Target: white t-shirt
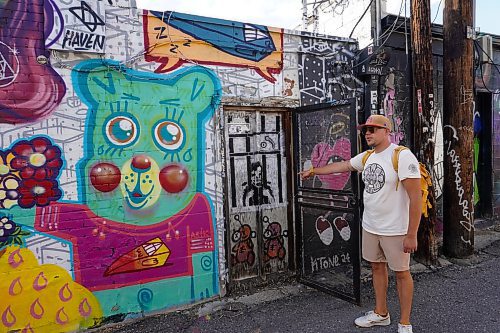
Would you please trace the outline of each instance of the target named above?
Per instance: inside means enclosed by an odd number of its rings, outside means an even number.
[[[372,153],[367,160],[363,169],[362,160],[365,152],[357,155],[350,160],[352,167],[362,173],[362,178],[365,185],[364,196],[364,209],[362,221],[362,225],[365,230],[373,234],[390,236],[403,235],[407,233],[409,222],[409,196],[400,181],[409,178],[420,178],[420,174],[419,165],[417,159],[409,149],[402,150],[399,156],[398,173],[395,172],[392,160],[393,153],[397,145],[392,144],[383,151],[378,153]],[[400,183],[396,192],[397,178],[399,177]]]

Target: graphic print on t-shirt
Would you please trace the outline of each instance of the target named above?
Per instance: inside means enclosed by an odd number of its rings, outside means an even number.
[[[370,194],[373,194],[377,192],[384,186],[385,182],[385,173],[383,169],[380,165],[376,163],[372,163],[365,168],[363,172],[363,181],[365,185],[365,191]]]
[[[410,164],[408,168],[411,174],[418,174],[418,170],[419,172],[418,166],[412,163],[413,164]]]

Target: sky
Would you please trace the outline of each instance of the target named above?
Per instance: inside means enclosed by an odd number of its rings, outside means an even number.
[[[302,0],[136,0],[138,8],[157,10],[169,10],[198,15],[237,21],[259,24],[281,28],[294,29],[300,29],[302,20]],[[476,26],[480,31],[500,35],[500,25],[496,20],[500,12],[500,0],[476,0]],[[442,11],[445,0],[431,0],[432,19],[437,23],[442,24]],[[388,12],[398,14],[402,0],[388,0],[387,7]],[[363,0],[343,0],[353,2]],[[408,8],[411,0],[406,0]],[[439,11],[437,15],[435,14],[439,6]],[[308,0],[308,2],[315,2],[312,0]]]

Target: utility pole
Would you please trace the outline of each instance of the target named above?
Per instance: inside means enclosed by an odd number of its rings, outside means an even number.
[[[443,245],[445,254],[451,257],[464,258],[472,255],[474,248],[473,178],[473,114],[474,110],[473,73],[473,39],[474,35],[473,18],[473,0],[445,0],[444,15],[444,69],[443,73],[444,89],[443,127],[444,149],[444,175],[443,196],[444,224]]]
[[[307,4],[307,0],[302,0],[302,29],[303,31],[307,31],[308,25],[308,19]]]
[[[435,118],[433,83],[432,42],[430,0],[411,0],[411,32],[413,75],[413,97],[414,145],[417,157],[426,167],[429,172],[433,174],[435,144],[433,127]],[[426,264],[436,264],[438,254],[435,233],[435,226],[436,216],[434,188],[429,186],[428,200],[432,207],[429,207],[427,216],[422,215],[418,233],[418,248],[415,258]]]

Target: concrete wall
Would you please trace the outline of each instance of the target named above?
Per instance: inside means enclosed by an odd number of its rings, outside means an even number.
[[[128,318],[224,294],[228,275],[224,239],[223,159],[221,141],[223,125],[222,104],[293,107],[351,97],[357,92],[357,82],[348,66],[356,49],[355,43],[323,36],[313,36],[257,25],[198,17],[176,13],[142,12],[131,6],[128,0],[89,1],[35,0],[2,0],[0,6],[0,274],[0,330],[71,331],[96,325],[103,317]]]

